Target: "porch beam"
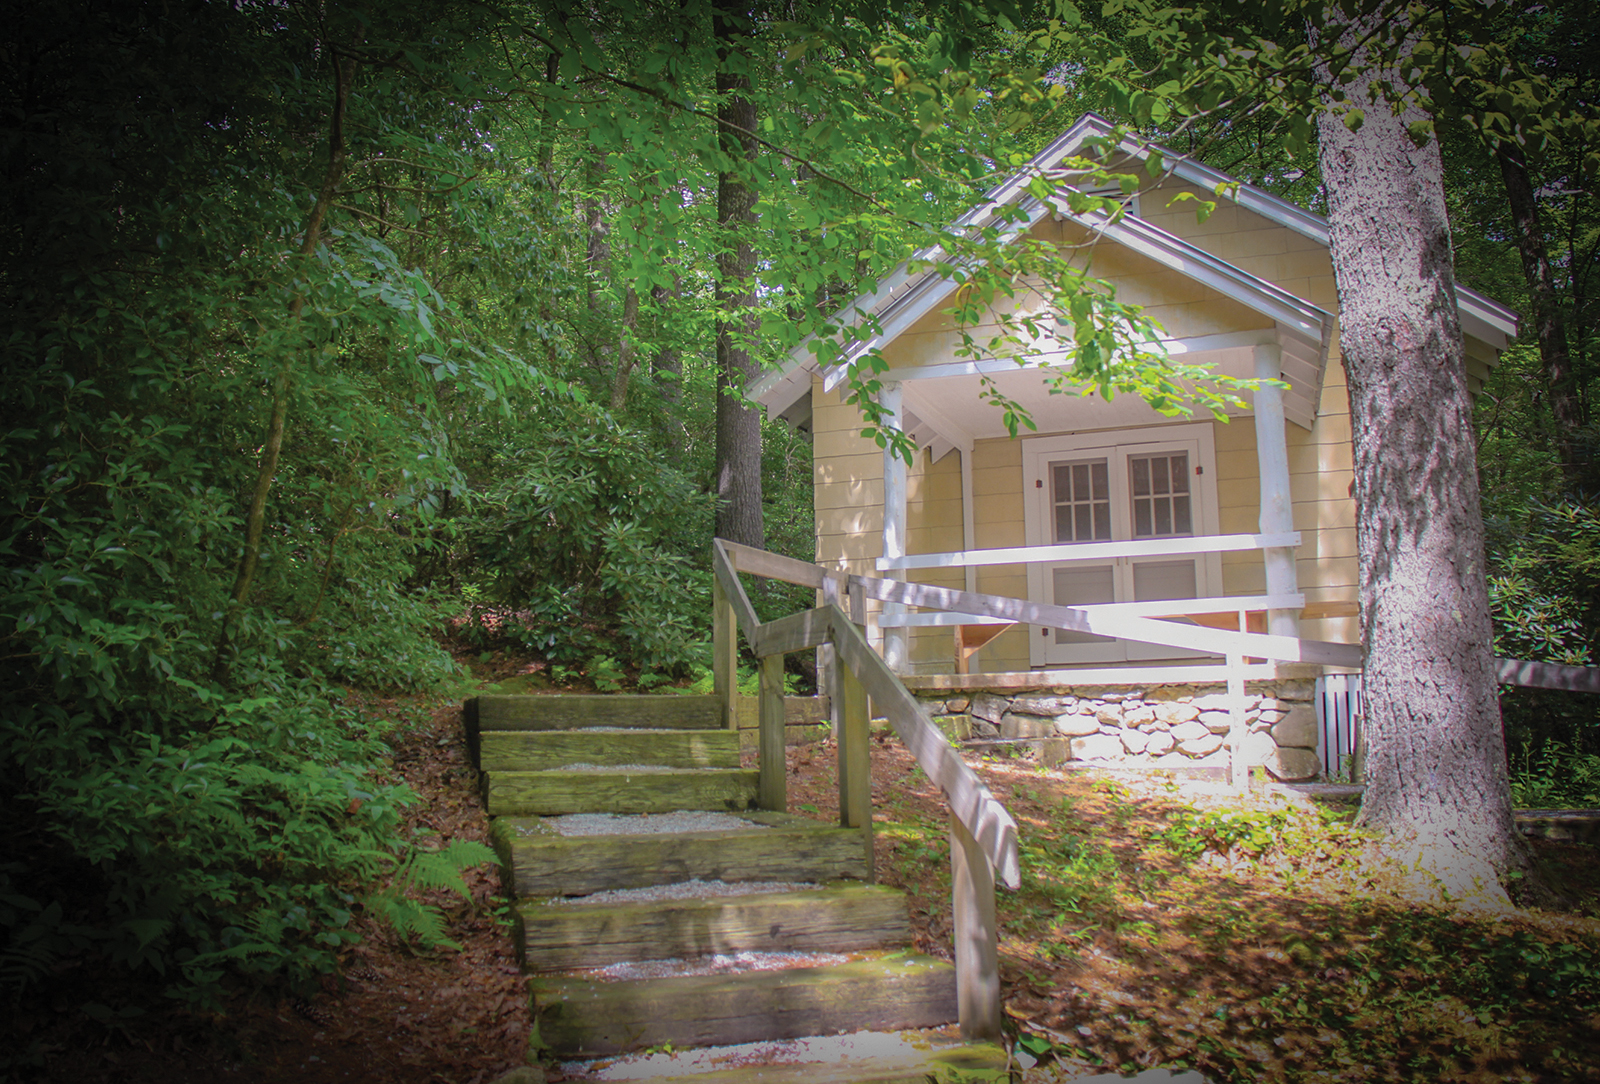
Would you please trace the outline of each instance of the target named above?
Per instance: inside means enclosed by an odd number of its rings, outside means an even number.
[[[1283,535],[1293,533],[1293,511],[1286,441],[1284,390],[1276,385],[1261,385],[1254,391],[1254,419],[1260,491],[1259,529],[1262,535]],[[1298,593],[1295,550],[1293,546],[1275,545],[1264,548],[1265,580],[1268,595],[1292,595]],[[1281,347],[1275,343],[1254,346],[1254,375],[1261,380],[1282,380]],[[1295,637],[1299,634],[1297,610],[1290,608],[1273,608],[1268,611],[1267,632],[1272,635]]]

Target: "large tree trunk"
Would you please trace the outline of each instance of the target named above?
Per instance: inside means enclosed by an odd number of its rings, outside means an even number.
[[[603,188],[609,168],[607,155],[591,147],[585,165],[585,192],[580,201],[586,241],[585,260],[586,306],[581,320],[583,347],[587,362],[601,380],[610,375],[611,309],[601,285],[610,278],[610,228]]]
[[[1519,251],[1529,292],[1529,319],[1537,339],[1564,481],[1569,492],[1580,490],[1588,474],[1579,460],[1578,431],[1583,424],[1581,403],[1569,353],[1567,329],[1548,255],[1536,198],[1522,150],[1512,143],[1500,142],[1494,151],[1503,179],[1513,224],[1513,240]]]
[[[1355,132],[1332,113],[1320,117],[1320,161],[1328,194],[1332,252],[1340,302],[1340,343],[1348,376],[1353,429],[1363,636],[1368,781],[1361,809],[1364,822],[1393,836],[1456,897],[1505,898],[1500,886],[1508,873],[1528,867],[1527,853],[1512,819],[1492,648],[1474,445],[1437,140],[1416,146],[1406,126],[1426,118],[1413,107],[1398,116],[1382,101],[1366,108],[1366,122]],[[1365,79],[1352,86],[1352,99],[1365,102]]]
[[[610,409],[613,414],[620,413],[626,406],[631,374],[636,362],[635,336],[637,329],[639,302],[637,290],[630,285],[625,292],[622,313],[617,330],[616,362],[613,370]]]
[[[715,490],[718,501],[714,530],[719,537],[756,547],[763,546],[761,463],[761,424],[758,410],[745,405],[741,393],[757,372],[751,349],[757,326],[754,280],[755,255],[751,240],[757,194],[750,184],[750,167],[756,157],[756,109],[750,98],[748,39],[753,19],[735,0],[720,0],[712,16],[719,64],[716,80],[720,147],[727,161],[718,179],[718,222],[722,237],[718,258],[716,349],[717,375]]]
[[[663,336],[661,314],[681,300],[681,279],[674,272],[672,289],[659,284],[652,287],[652,298],[657,312],[656,335],[660,343],[651,367],[651,373],[663,405],[662,438],[667,451],[675,460],[682,455],[684,448],[684,427],[681,415],[682,387],[682,361],[679,349]]]

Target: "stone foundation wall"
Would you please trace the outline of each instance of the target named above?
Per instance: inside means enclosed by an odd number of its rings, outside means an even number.
[[[951,738],[1032,739],[1046,760],[1056,763],[1072,760],[1136,767],[1221,766],[1228,764],[1227,734],[1232,720],[1225,688],[1182,685],[1147,688],[1091,687],[995,692],[984,691],[959,695],[920,693],[916,694]],[[1249,684],[1246,690],[1245,762],[1263,766],[1279,781],[1306,781],[1320,774],[1312,682],[1301,679]]]

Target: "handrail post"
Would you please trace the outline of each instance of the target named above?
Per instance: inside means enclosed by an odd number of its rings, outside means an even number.
[[[994,869],[970,832],[953,812],[949,816],[956,976],[959,1026],[963,1041],[1001,1040],[1001,995],[999,971]]]
[[[851,667],[841,661],[835,668],[834,695],[838,708],[839,727],[837,740],[840,823],[842,827],[862,829],[869,881],[875,881],[871,801],[870,750],[868,699],[864,684]]]
[[[759,774],[757,802],[761,809],[787,813],[786,788],[785,717],[784,678],[783,673],[784,655],[774,654],[760,658],[758,730],[758,762]]]
[[[724,726],[730,731],[737,731],[737,632],[733,607],[720,581],[713,576],[713,636],[712,655],[713,689],[721,704]]]
[[[832,735],[837,742],[841,731],[841,719],[840,697],[836,672],[839,663],[831,641],[818,646],[816,655],[820,687],[827,689],[830,697],[829,710],[829,721]],[[841,596],[841,584],[849,588],[843,574],[827,573],[820,588],[823,606],[831,605],[842,608],[844,600]]]

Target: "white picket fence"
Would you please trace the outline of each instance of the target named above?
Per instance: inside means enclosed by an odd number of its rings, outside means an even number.
[[[1362,718],[1361,674],[1328,674],[1316,679],[1314,701],[1318,725],[1318,751],[1325,778],[1351,780],[1350,767],[1353,759]]]

